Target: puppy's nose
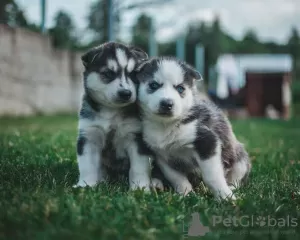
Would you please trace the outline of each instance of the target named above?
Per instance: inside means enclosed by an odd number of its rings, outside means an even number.
[[[133,93],[129,90],[125,89],[118,91],[118,97],[119,95],[120,99],[125,100],[129,100],[131,98],[132,94]]]
[[[160,104],[160,109],[164,111],[168,111],[172,110],[174,104],[173,100],[169,99],[165,99],[161,101]]]

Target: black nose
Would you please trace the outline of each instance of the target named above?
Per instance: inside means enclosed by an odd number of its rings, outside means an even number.
[[[162,111],[166,111],[167,112],[172,110],[173,106],[174,105],[173,100],[169,99],[165,99],[161,101],[160,104],[160,108]]]
[[[119,94],[120,99],[125,100],[129,100],[131,98],[132,94],[133,93],[129,90],[125,89],[118,91],[118,96]]]

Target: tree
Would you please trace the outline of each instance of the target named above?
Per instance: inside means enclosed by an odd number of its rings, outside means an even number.
[[[205,67],[203,75],[206,80],[208,75],[208,70],[210,66],[214,65],[219,55],[224,52],[225,40],[228,40],[223,32],[222,32],[219,18],[217,17],[210,26],[202,22],[197,22],[189,26],[189,29],[187,34],[186,43],[186,61],[194,66],[195,62],[195,49],[196,45],[200,43],[204,46],[205,50]]]
[[[109,5],[109,0],[98,0],[90,5],[90,10],[88,16],[88,29],[95,33],[94,41],[93,41],[92,45],[97,44],[104,42],[108,40],[108,29],[107,29],[109,17],[108,15],[109,13],[108,9]],[[152,5],[160,5],[174,0],[143,0],[145,1],[137,0],[128,1],[120,0],[111,0],[113,6],[114,32],[117,33],[119,32],[120,24],[120,16],[121,12],[134,10],[135,9],[139,9],[146,8]]]
[[[267,45],[264,44],[259,41],[259,39],[254,30],[251,29],[247,31],[246,32],[242,40],[238,43],[237,48],[237,52],[240,53],[246,54],[257,53],[270,53],[270,49],[268,49]]]
[[[300,55],[300,39],[298,31],[295,27],[293,27],[287,45],[289,53],[292,55],[294,59],[299,59]]]
[[[74,33],[74,25],[72,19],[69,14],[63,11],[58,11],[56,15],[55,16],[55,24],[53,28],[49,29],[49,33],[52,39],[52,43],[54,47],[59,48],[69,48],[73,46],[74,46],[75,42]]]
[[[95,33],[95,36],[93,40],[95,44],[99,44],[108,41],[108,32],[107,28],[108,22],[108,0],[99,0],[91,4],[89,11],[88,18],[88,29]],[[114,30],[117,32],[119,28],[119,22],[120,22],[117,2],[114,1],[114,5],[113,3],[114,9]]]
[[[294,67],[294,71],[298,77],[298,74],[300,74],[300,63],[299,65],[300,59],[300,37],[298,31],[296,27],[293,27],[291,31],[291,34],[288,41],[287,46],[288,51],[291,55],[293,57]]]
[[[7,10],[8,10],[7,8],[15,2],[12,0],[1,0],[0,3],[0,23],[7,24],[8,22],[9,16],[7,15],[9,15]]]
[[[14,27],[27,27],[28,25],[28,23],[25,17],[23,10],[21,9],[20,8],[16,2],[12,0],[1,0],[0,5],[0,23],[7,24]]]
[[[148,49],[148,43],[150,34],[151,22],[152,21],[151,17],[150,17],[145,14],[141,14],[138,18],[132,29],[132,44],[137,46],[141,48],[142,49]]]
[[[209,58],[209,65],[211,64],[215,64],[219,55],[223,52],[222,39],[222,33],[223,35],[221,28],[220,21],[219,17],[216,17],[212,25],[209,36],[210,36],[210,39],[208,44]]]

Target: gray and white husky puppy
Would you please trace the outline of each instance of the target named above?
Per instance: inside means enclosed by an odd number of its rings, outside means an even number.
[[[136,99],[136,85],[133,80],[131,75],[138,64],[148,58],[147,54],[141,49],[134,47],[129,47],[119,43],[113,42],[108,42],[90,50],[82,56],[82,62],[84,66],[83,80],[84,84],[84,94],[82,100],[81,109],[79,115],[77,147],[77,158],[79,170],[79,182],[74,186],[93,186],[100,182],[105,181],[108,176],[108,172],[117,172],[129,174],[129,181],[130,189],[143,188],[149,188],[150,180],[150,169],[149,156],[146,148],[144,147],[141,136],[141,123],[138,117],[139,113],[135,103]]]
[[[195,170],[199,171],[204,182],[218,199],[224,199],[228,197],[235,199],[232,188],[240,185],[249,173],[251,167],[248,155],[243,146],[237,139],[228,120],[221,110],[212,102],[198,98],[196,85],[195,81],[202,79],[200,73],[184,62],[171,57],[160,57],[146,60],[136,70],[136,77],[139,81],[138,96],[138,103],[141,109],[142,113],[143,139],[157,156],[157,164],[165,177],[177,192],[186,194],[193,191],[193,187],[187,176]]]

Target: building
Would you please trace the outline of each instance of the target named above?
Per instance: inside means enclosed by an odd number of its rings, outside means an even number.
[[[234,115],[238,111],[243,111],[245,116],[254,117],[263,117],[289,119],[290,115],[291,95],[291,77],[293,62],[291,56],[286,54],[257,54],[235,55],[230,55],[226,54],[219,57],[216,66],[211,70],[209,86],[209,94],[214,101],[221,107],[230,112]]]

